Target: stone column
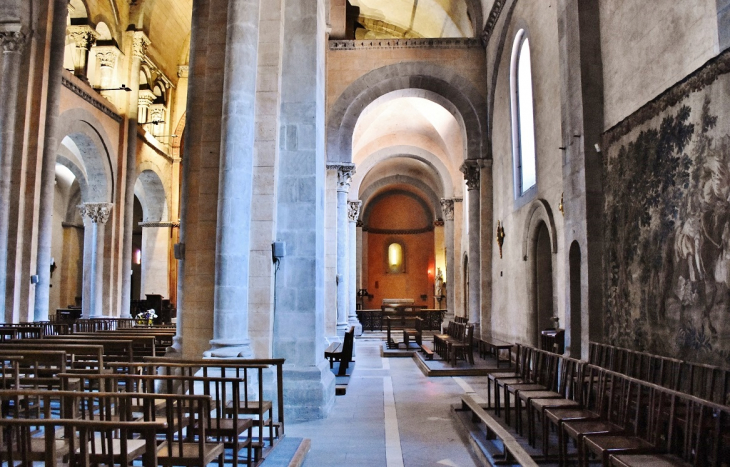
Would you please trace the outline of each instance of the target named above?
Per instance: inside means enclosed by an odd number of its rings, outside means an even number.
[[[469,323],[475,325],[475,332],[480,324],[480,249],[480,195],[479,191],[480,187],[480,175],[479,168],[476,161],[468,160],[460,167],[464,175],[469,193],[469,200],[468,213],[469,217],[468,248],[468,263],[469,285],[468,308]]]
[[[130,318],[131,292],[132,237],[133,229],[134,188],[137,177],[136,159],[137,155],[137,138],[139,91],[139,77],[141,65],[146,55],[147,48],[151,42],[142,31],[134,31],[132,39],[132,57],[130,73],[130,89],[127,113],[127,129],[126,176],[125,180],[123,250],[122,257],[121,317]]]
[[[215,290],[214,307],[214,334],[210,349],[215,355],[253,357],[249,336],[249,291],[250,243],[254,154],[256,82],[258,59],[259,0],[229,0],[228,5],[226,52],[226,64],[224,76],[223,102],[218,201]]]
[[[113,204],[109,203],[85,203],[77,206],[86,228],[91,227],[91,232],[85,234],[89,241],[84,243],[92,248],[88,255],[89,262],[84,264],[84,291],[88,290],[88,296],[83,296],[84,315],[90,318],[99,318],[103,317],[102,301],[103,275],[104,227],[110,216]]]
[[[349,329],[348,322],[348,287],[347,285],[349,277],[348,258],[348,245],[347,241],[348,233],[348,208],[347,199],[352,177],[354,173],[354,164],[342,164],[337,167],[338,172],[337,189],[337,329],[338,335],[343,336],[345,332]]]
[[[156,95],[149,89],[139,90],[138,101],[138,123],[145,123],[149,121],[149,109],[152,104],[156,98]]]
[[[90,25],[72,25],[67,27],[67,33],[76,44],[74,60],[74,75],[87,82],[88,68],[88,61],[89,51],[96,41],[99,35]]]
[[[446,307],[447,311],[444,320],[445,324],[455,316],[455,276],[454,272],[457,265],[454,253],[454,199],[441,199],[441,203],[444,221],[444,240],[446,252]]]
[[[284,15],[279,122],[282,134],[279,140],[277,215],[277,238],[287,243],[287,254],[277,275],[273,357],[287,359],[284,371],[284,398],[287,421],[308,420],[327,417],[334,403],[335,381],[324,355],[324,330],[325,214],[324,210],[325,180],[325,90],[326,26],[324,18],[325,2],[283,0]]]
[[[38,235],[36,269],[39,280],[35,287],[34,321],[44,321],[48,320],[51,251],[52,241],[52,227],[56,156],[60,142],[57,136],[61,94],[64,51],[65,47],[67,10],[68,0],[54,0],[53,5],[53,14],[51,40],[47,74],[48,78],[47,96],[44,126],[43,156],[41,171],[40,191],[38,213]]]
[[[114,68],[116,65],[120,52],[118,48],[114,46],[95,47],[97,61],[99,68],[98,80],[100,89],[108,89],[112,87],[112,79]],[[110,100],[112,96],[109,91],[101,91],[101,95]]]
[[[17,100],[22,57],[27,37],[20,24],[8,24],[0,26],[0,46],[2,46],[2,74],[0,74],[0,101],[2,105],[0,109],[0,243],[0,306],[4,309],[0,316],[8,322],[12,322],[12,317],[5,316],[8,251],[9,224],[12,168],[14,159],[17,109]]]
[[[348,218],[349,230],[348,234],[349,254],[349,270],[348,287],[349,303],[348,326],[355,326],[355,336],[362,335],[362,326],[358,319],[356,312],[357,296],[357,285],[356,281],[357,277],[357,223],[362,201],[348,201]]]
[[[480,171],[480,223],[481,239],[480,256],[481,260],[480,269],[480,301],[481,311],[480,330],[483,335],[489,335],[491,330],[492,284],[492,253],[495,240],[495,233],[493,223],[493,192],[492,159],[480,159],[479,167]]]

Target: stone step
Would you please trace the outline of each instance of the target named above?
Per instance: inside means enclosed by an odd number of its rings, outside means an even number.
[[[302,466],[311,446],[311,440],[308,438],[297,438],[284,436],[267,455],[259,467],[298,467]]]

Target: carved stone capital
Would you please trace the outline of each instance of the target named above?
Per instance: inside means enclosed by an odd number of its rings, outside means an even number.
[[[88,51],[98,38],[100,34],[88,25],[72,25],[67,27],[67,34],[75,43],[77,48],[86,50]]]
[[[465,180],[467,184],[468,190],[479,190],[479,185],[480,175],[479,166],[477,161],[465,161],[460,168],[460,170],[464,175]]]
[[[337,170],[337,192],[348,192],[351,184],[352,177],[355,173],[355,165],[350,163],[341,163],[339,164],[328,164],[326,169],[333,170]]]
[[[188,78],[189,76],[189,66],[187,65],[181,65],[179,66],[178,67],[178,73],[177,73],[179,78]]]
[[[121,53],[117,47],[111,46],[105,46],[101,47],[95,47],[96,57],[101,67],[105,67],[112,68],[115,66],[117,58]]]
[[[359,215],[362,201],[358,200],[356,201],[348,201],[348,218],[350,222],[357,222]]]
[[[138,107],[146,109],[150,107],[150,106],[155,100],[157,96],[151,90],[147,89],[139,90]]]
[[[151,42],[147,36],[141,31],[135,31],[134,34],[132,46],[132,53],[133,57],[142,60],[146,58],[147,49]]]
[[[149,106],[149,110],[148,121],[153,122],[161,123],[165,121],[166,114],[166,110],[164,104],[153,104]]]
[[[112,203],[84,203],[77,206],[78,209],[82,218],[87,217],[94,223],[106,224],[109,219],[113,205]]]
[[[19,29],[18,31],[0,30],[0,45],[4,54],[13,53],[22,53],[27,42],[29,35]]]
[[[447,221],[454,221],[454,199],[440,199],[444,220]]]

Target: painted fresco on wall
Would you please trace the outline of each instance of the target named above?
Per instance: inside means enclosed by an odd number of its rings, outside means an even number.
[[[604,229],[604,289],[607,306],[604,327],[605,338],[607,343],[695,361],[726,365],[730,364],[730,114],[730,75],[715,63],[679,85],[632,117],[604,135],[605,224]]]

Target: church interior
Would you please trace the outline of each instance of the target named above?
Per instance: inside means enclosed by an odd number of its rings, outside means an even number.
[[[730,113],[730,0],[194,0],[0,0],[0,308],[1,405],[0,464],[10,466],[21,452],[54,466],[56,461],[144,465],[283,465],[330,466],[515,465],[730,465]],[[131,421],[123,411],[136,391],[158,395],[133,400],[145,417]],[[212,424],[175,422],[173,406]],[[191,457],[175,456],[171,445],[201,445]],[[152,414],[168,405],[166,430]],[[70,439],[91,447],[80,461]],[[112,437],[102,420],[119,423]]]

